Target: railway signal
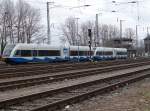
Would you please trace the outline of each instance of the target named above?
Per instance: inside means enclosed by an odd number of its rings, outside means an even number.
[[[90,60],[91,58],[91,51],[92,39],[92,33],[91,29],[88,29],[88,31],[89,41],[88,42],[90,50]]]

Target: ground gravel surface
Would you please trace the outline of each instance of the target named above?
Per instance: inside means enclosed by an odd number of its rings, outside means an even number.
[[[146,79],[141,81],[133,84],[131,84],[128,86],[123,87],[125,88],[121,88],[108,94],[100,95],[96,97],[94,97],[88,100],[86,100],[82,102],[72,105],[68,105],[63,109],[60,111],[150,111],[150,78],[148,78]]]

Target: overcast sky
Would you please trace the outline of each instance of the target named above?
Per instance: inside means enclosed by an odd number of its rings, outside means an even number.
[[[135,26],[138,25],[138,34],[140,39],[142,39],[145,37],[146,33],[146,27],[148,27],[150,23],[150,0],[139,0],[139,5],[138,7],[136,3],[126,3],[129,2],[133,1],[131,0],[116,0],[116,4],[114,4],[113,5],[112,0],[24,0],[26,1],[36,8],[40,9],[41,12],[42,24],[45,25],[45,30],[47,30],[46,27],[46,3],[47,1],[52,2],[54,2],[54,5],[58,5],[60,7],[50,8],[51,23],[52,25],[51,30],[52,28],[52,43],[54,44],[58,43],[60,35],[59,29],[60,29],[60,24],[62,24],[65,20],[66,18],[71,16],[80,18],[79,20],[79,24],[85,21],[90,20],[95,21],[95,14],[98,13],[103,13],[99,15],[99,23],[104,24],[111,24],[115,25],[119,27],[119,22],[116,20],[125,20],[123,23],[123,29],[127,28],[131,28],[135,29]],[[85,7],[75,8],[69,9],[72,7],[76,7],[80,6],[87,5],[87,4],[92,6],[88,7]],[[117,11],[114,13],[110,12],[113,10]],[[140,17],[139,21],[137,20],[138,16]],[[53,7],[53,5],[50,5],[50,7]],[[59,33],[59,36],[56,35],[58,35]]]

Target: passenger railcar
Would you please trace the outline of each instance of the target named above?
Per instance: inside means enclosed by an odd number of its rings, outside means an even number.
[[[73,61],[87,61],[91,59],[91,58],[94,60],[104,60],[121,59],[125,59],[127,56],[127,50],[123,48],[115,48],[99,47],[95,47],[90,50],[92,51],[90,51],[88,46],[69,46],[65,47],[59,46],[54,46],[43,44],[25,44],[19,43],[21,44],[11,44],[6,46],[3,53],[3,57],[7,63],[19,63],[38,62],[54,62]]]
[[[123,48],[114,48],[114,54],[116,59],[126,59],[127,57],[127,49]]]
[[[91,49],[91,53],[88,46],[70,46],[68,47],[69,51],[69,56],[71,61],[88,61],[90,59],[90,55],[92,58],[94,51],[93,49]]]
[[[44,45],[32,44],[17,44],[15,45],[7,45],[5,49],[4,50],[3,54],[3,58],[5,58],[5,61],[11,63],[19,63],[36,62],[54,62],[54,59],[56,62],[56,58],[58,60],[62,60],[61,56],[62,52],[61,47],[53,46]]]
[[[97,47],[94,53],[94,59],[97,60],[111,60],[115,58],[114,48],[98,47]]]
[[[97,60],[107,60],[122,59],[126,59],[127,57],[127,49],[123,48],[113,48],[101,47],[97,47],[94,53],[94,59]]]

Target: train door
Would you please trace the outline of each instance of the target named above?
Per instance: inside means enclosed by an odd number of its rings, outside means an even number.
[[[33,50],[32,53],[33,58],[34,57],[38,56],[38,51],[37,50]]]
[[[64,47],[62,50],[62,57],[64,58],[69,57],[69,48]]]
[[[117,58],[116,57],[116,51],[117,50],[113,49],[113,59]]]

